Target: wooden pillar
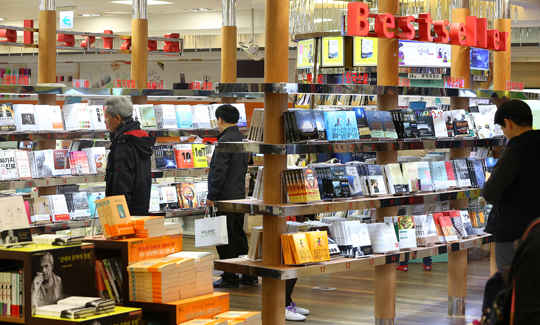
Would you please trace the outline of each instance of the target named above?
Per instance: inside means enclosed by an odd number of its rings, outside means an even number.
[[[470,48],[465,46],[452,45],[451,53],[451,77],[463,77],[465,82],[464,88],[470,88]],[[455,9],[452,9],[452,23],[466,23],[466,16],[470,15],[470,8],[459,8]]]
[[[448,312],[450,316],[464,315],[465,311],[465,299],[467,295],[467,260],[468,250],[459,250],[448,254]]]
[[[143,89],[147,88],[148,66],[148,19],[144,18],[137,18],[133,17],[132,22],[131,69],[131,79],[136,81],[136,88]],[[147,96],[132,96],[131,99],[134,104],[147,104]],[[146,17],[146,13],[145,15],[142,17]]]
[[[55,3],[46,2],[43,8],[41,3],[40,5],[38,25],[39,29],[38,67],[38,83],[56,83],[56,16]],[[56,105],[56,94],[38,94],[38,105]],[[38,150],[52,149],[56,149],[56,140],[43,140],[37,142]],[[38,196],[51,195],[56,194],[56,188],[52,186],[50,187],[38,187]]]
[[[492,276],[496,273],[498,272],[498,268],[496,264],[496,252],[495,243],[493,242],[489,244],[490,252],[490,276]]]
[[[511,19],[495,19],[494,24],[494,28],[499,30],[499,32],[508,32],[508,37],[507,41],[508,47],[507,51],[494,51],[493,64],[493,90],[506,90],[506,81],[511,81]]]
[[[237,26],[222,26],[222,38],[221,61],[221,83],[236,83],[237,79]],[[222,103],[232,103],[236,102],[236,98],[232,97],[222,97]]]
[[[396,264],[388,264],[375,267],[375,305],[374,310],[375,324],[393,324],[395,316],[396,294]],[[398,86],[399,74],[399,65],[398,61],[399,55],[399,41],[396,39],[386,39],[382,38],[378,40],[379,42],[378,60],[377,73],[378,85],[387,86]],[[398,96],[394,94],[377,95],[377,110],[384,111],[398,109]],[[388,0],[379,2],[379,13],[389,13],[395,15],[399,12],[399,0]],[[398,151],[377,152],[377,164],[382,164],[397,163]],[[396,216],[398,207],[378,208],[376,214],[377,221],[383,221],[385,216]]]
[[[267,0],[265,6],[265,20],[273,23],[267,23],[265,27],[265,82],[269,83],[288,82],[289,12],[289,2],[285,0]],[[285,325],[285,281],[265,278],[262,284],[262,325]],[[264,124],[264,143],[275,144],[285,144],[284,133],[284,123],[283,114],[288,108],[287,104],[288,99],[286,94],[266,94],[264,106],[265,119]],[[287,168],[286,156],[276,155],[265,155],[264,159],[263,198],[264,203],[282,203],[281,172]],[[265,234],[263,238],[263,264],[281,264],[281,248],[280,235],[286,231],[286,218],[271,216],[263,216],[263,227]]]

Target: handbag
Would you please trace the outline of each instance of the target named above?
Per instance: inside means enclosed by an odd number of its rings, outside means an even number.
[[[216,217],[214,208],[210,213],[208,209],[205,212],[204,218],[195,220],[195,247],[207,247],[214,246],[227,245],[228,243],[227,220],[225,215]]]

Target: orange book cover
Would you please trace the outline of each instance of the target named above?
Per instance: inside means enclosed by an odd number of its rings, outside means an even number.
[[[281,239],[283,255],[284,264],[287,265],[292,265],[296,264],[290,246],[289,234],[281,234]]]
[[[297,201],[297,190],[292,179],[290,170],[285,170],[283,173],[283,178],[285,182],[287,193],[289,199],[289,203],[296,203]]]
[[[319,188],[315,172],[311,169],[307,168],[303,170],[303,179],[304,187],[306,195],[306,201],[309,202],[322,200],[321,199],[319,191]]]
[[[179,200],[181,197],[180,207],[183,208],[196,208],[198,207],[198,203],[195,190],[194,183],[181,183],[177,185]]]
[[[309,246],[312,257],[314,262],[328,261],[330,260],[330,256],[328,244],[328,239],[326,231],[314,231],[310,232],[305,233]]]
[[[129,263],[167,256],[182,251],[182,234],[178,235],[168,236],[144,239],[140,238],[124,239],[129,242],[128,250]]]
[[[296,184],[299,194],[299,201],[297,202],[307,202],[306,190],[304,184],[304,176],[302,170],[298,169],[294,169],[296,170],[293,170]]]
[[[108,213],[108,225],[111,231],[110,235],[114,237],[119,236],[125,235],[134,234],[133,224],[132,226],[131,218],[125,197],[123,195],[119,196],[110,196],[105,198],[101,200],[101,204],[107,209]]]
[[[224,312],[229,311],[229,293],[214,292],[214,293],[176,301],[168,303],[170,305],[177,305],[177,323],[179,324],[196,318],[212,319],[214,316]]]
[[[313,261],[305,233],[296,233],[289,236],[291,245],[291,249],[296,263],[301,264],[308,263]]]
[[[183,145],[181,144],[179,145],[175,145],[175,156],[178,169],[179,168],[194,168],[194,162],[192,148],[190,144]]]
[[[254,318],[258,320],[260,320],[261,316],[261,312],[243,311],[230,311],[214,316],[216,317],[213,318],[218,319],[243,320],[246,321]]]

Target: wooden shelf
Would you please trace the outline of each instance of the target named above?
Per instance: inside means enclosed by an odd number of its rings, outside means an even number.
[[[259,200],[251,199],[237,200],[217,201],[216,205],[219,211],[256,214],[271,215],[282,217],[297,215],[315,214],[319,213],[366,209],[416,204],[423,204],[427,203],[470,198],[478,198],[481,194],[481,189],[472,188],[470,189],[455,190],[440,192],[422,192],[399,196],[364,197],[338,200],[334,201],[319,201],[307,204],[265,204]]]
[[[17,317],[4,315],[0,315],[0,322],[13,323],[21,324],[25,324],[25,317]]]
[[[356,259],[340,257],[330,261],[317,263],[304,266],[266,265],[261,262],[256,262],[241,258],[222,260],[218,260],[214,262],[215,269],[227,272],[258,276],[268,278],[283,280],[329,274],[357,270],[371,266],[377,266],[405,261],[448,253],[480,246],[492,242],[494,238],[490,235],[478,236],[447,244],[441,244],[428,247],[421,247],[414,249],[386,254],[377,254],[363,258]]]
[[[267,144],[255,142],[236,142],[216,143],[215,151],[242,153],[251,153],[281,155],[300,154],[343,153],[360,152],[410,150],[433,149],[448,149],[478,147],[499,146],[504,145],[504,138],[498,138],[485,139],[465,138],[430,139],[383,140],[357,140],[338,142],[331,142],[323,141],[288,144]]]

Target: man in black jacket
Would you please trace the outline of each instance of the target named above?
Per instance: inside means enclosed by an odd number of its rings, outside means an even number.
[[[105,120],[111,134],[111,145],[106,170],[106,196],[125,195],[130,214],[136,216],[144,216],[148,215],[152,179],[151,178],[151,157],[156,139],[149,136],[147,132],[141,130],[140,122],[132,120],[133,107],[129,98],[116,96],[108,99],[105,103]]]
[[[213,207],[216,200],[245,199],[245,180],[248,164],[249,154],[238,153],[220,152],[214,151],[210,164],[210,170],[208,176],[208,184],[207,207]],[[216,246],[220,259],[236,258],[241,255],[246,255],[248,252],[248,244],[246,235],[243,229],[244,219],[244,214],[240,213],[232,213],[226,212],[219,215],[226,215],[227,221],[228,241],[228,245]],[[220,133],[218,136],[218,142],[240,142],[246,138],[239,130],[237,124],[239,117],[239,112],[233,105],[222,105],[216,109],[215,115]],[[241,279],[234,273],[225,272],[221,274],[221,279],[213,283],[215,288],[235,288],[239,287],[239,283],[246,284],[253,284],[258,283],[257,277],[243,275]]]
[[[508,141],[507,145],[501,153],[497,163],[489,179],[484,186],[483,195],[486,200],[493,205],[485,231],[494,235],[497,269],[502,270],[510,266],[515,252],[513,242],[521,237],[527,226],[535,219],[540,216],[540,205],[538,201],[540,197],[540,170],[538,169],[540,160],[540,131],[531,129],[533,120],[531,109],[525,102],[518,100],[510,100],[500,106],[495,116],[495,123],[500,125]]]

